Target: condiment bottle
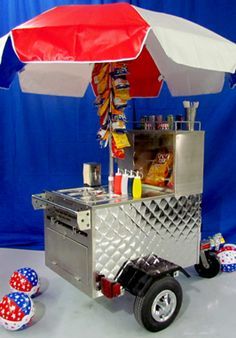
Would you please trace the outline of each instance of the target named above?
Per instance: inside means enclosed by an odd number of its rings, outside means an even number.
[[[118,170],[116,174],[115,173],[114,182],[114,193],[120,195],[121,193],[121,189],[122,173],[120,171],[119,167]]]
[[[134,176],[133,185],[132,194],[135,199],[141,198],[142,194],[142,187],[141,178],[139,174],[139,171],[137,171],[135,178]]]
[[[108,191],[111,196],[113,194],[114,186],[114,177],[113,176],[109,176],[108,179]]]
[[[121,187],[121,194],[124,195],[128,195],[128,174],[126,168],[125,171],[123,175],[122,174]]]
[[[135,178],[133,171],[131,170],[128,177],[128,194],[131,195],[132,195],[132,191],[134,176]]]

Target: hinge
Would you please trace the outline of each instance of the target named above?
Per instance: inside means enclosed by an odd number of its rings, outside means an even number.
[[[81,231],[89,230],[91,227],[91,215],[90,210],[85,210],[77,212],[77,222],[78,226]]]

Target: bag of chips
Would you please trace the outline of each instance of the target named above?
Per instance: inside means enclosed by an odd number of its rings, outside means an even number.
[[[127,133],[122,133],[112,132],[112,134],[115,144],[117,148],[118,149],[122,149],[126,147],[129,147],[130,145],[128,138],[126,134]]]
[[[173,189],[174,187],[174,176],[172,171],[170,178],[168,179],[167,186],[169,189]]]
[[[153,161],[146,176],[144,180],[144,183],[156,186],[163,187],[169,182],[168,178],[170,175],[171,170],[172,172],[173,162],[173,154],[174,153],[163,150],[159,152],[158,152],[155,159]]]

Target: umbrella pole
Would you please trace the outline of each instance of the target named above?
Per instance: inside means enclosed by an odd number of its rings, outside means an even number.
[[[114,163],[112,155],[112,138],[110,133],[109,140],[109,176],[114,176]]]
[[[110,129],[109,137],[109,141],[108,139],[109,145],[109,175],[108,179],[109,189],[109,193],[112,194],[113,192],[114,171],[114,162],[112,154],[112,123],[111,119],[112,113],[112,82],[111,75],[112,69],[112,65],[110,62],[109,77],[109,88],[110,92],[109,107],[110,120],[109,121],[109,131]]]

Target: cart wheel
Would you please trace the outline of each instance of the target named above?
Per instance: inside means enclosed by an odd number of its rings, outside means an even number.
[[[134,305],[134,314],[137,321],[148,330],[152,332],[156,332],[166,328],[173,322],[179,311],[182,303],[182,289],[179,283],[172,277],[165,277],[155,282],[154,282],[143,297],[136,297]]]
[[[199,264],[195,264],[195,266],[194,266],[196,271],[199,275],[200,276],[204,278],[212,278],[216,276],[219,273],[220,269],[220,264],[216,256],[213,252],[207,251],[206,250],[205,254],[209,267],[207,268],[203,265],[201,257],[200,256],[200,260]]]

